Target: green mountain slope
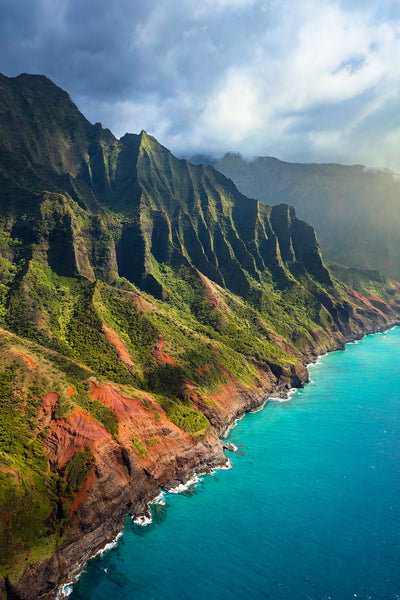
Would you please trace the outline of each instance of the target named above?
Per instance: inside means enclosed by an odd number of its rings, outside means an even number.
[[[260,405],[271,391],[281,393],[308,380],[304,364],[318,354],[344,345],[344,341],[397,322],[400,308],[399,286],[377,273],[338,269],[331,272],[324,266],[313,227],[298,218],[290,205],[270,206],[243,196],[230,180],[212,168],[177,159],[146,132],[117,139],[100,125],[93,126],[82,116],[66,94],[44,77],[23,75],[16,78],[0,77],[0,555],[3,592],[14,598],[34,598],[51,591],[108,536],[114,535],[128,512],[135,512],[158,486],[197,469],[208,468],[223,461],[221,435],[240,413]]]
[[[324,258],[328,261],[336,262],[353,267],[378,269],[390,277],[400,280],[400,182],[397,175],[387,170],[383,171],[368,169],[360,165],[346,166],[335,164],[292,164],[268,157],[259,157],[249,162],[236,154],[228,154],[213,163],[215,167],[234,181],[242,193],[272,204],[287,203],[294,206],[300,218],[312,223],[316,229]]]

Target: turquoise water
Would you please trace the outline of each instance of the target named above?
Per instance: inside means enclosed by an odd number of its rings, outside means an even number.
[[[368,336],[357,344],[348,345],[346,351],[329,354],[309,369],[311,383],[294,394],[288,402],[269,401],[263,411],[248,415],[237,424],[229,439],[240,448],[238,454],[228,453],[234,465],[233,469],[205,476],[191,495],[165,495],[166,504],[154,507],[155,518],[150,526],[140,528],[128,520],[118,546],[110,552],[90,562],[69,599],[180,600],[205,599],[336,600],[388,600],[400,598],[400,327],[384,334]]]

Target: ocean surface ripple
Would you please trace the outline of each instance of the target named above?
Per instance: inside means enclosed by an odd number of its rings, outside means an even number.
[[[72,591],[70,600],[196,600],[200,598],[246,600],[399,600],[400,591],[400,327],[381,335],[368,336],[357,344],[348,345],[345,351],[326,355],[310,368],[311,383],[291,396],[288,402],[268,401],[263,411],[248,415],[238,423],[228,440],[237,447],[237,452],[226,452],[235,466],[231,469],[204,476],[181,494],[163,493],[162,500],[152,505],[152,522],[143,527],[128,518],[124,531],[115,548],[91,561]]]

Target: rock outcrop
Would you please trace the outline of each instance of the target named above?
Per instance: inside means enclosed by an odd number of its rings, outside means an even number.
[[[9,598],[31,600],[53,594],[62,581],[71,577],[97,549],[120,532],[127,515],[139,513],[159,488],[172,480],[184,481],[195,471],[206,471],[225,462],[221,438],[241,414],[260,407],[271,394],[282,394],[307,382],[306,363],[325,352],[345,346],[345,342],[398,322],[400,313],[400,285],[374,272],[325,267],[313,227],[299,219],[290,205],[270,206],[241,195],[231,181],[215,170],[177,159],[146,132],[117,139],[99,124],[93,126],[80,114],[67,95],[44,77],[24,75],[16,78],[0,77],[0,571],[3,592]]]

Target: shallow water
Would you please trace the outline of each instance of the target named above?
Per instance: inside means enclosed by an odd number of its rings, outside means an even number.
[[[348,345],[346,351],[329,354],[309,369],[312,382],[294,394],[288,402],[269,401],[263,411],[247,415],[232,432],[229,440],[239,448],[238,453],[226,453],[235,465],[233,469],[202,477],[202,482],[187,494],[164,494],[165,505],[153,505],[153,523],[144,527],[134,525],[129,519],[116,548],[90,562],[69,599],[177,600],[206,599],[335,600],[390,600],[400,597],[400,327],[384,334],[368,336],[357,344]]]

